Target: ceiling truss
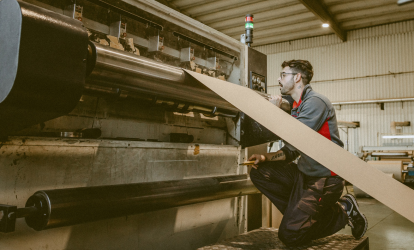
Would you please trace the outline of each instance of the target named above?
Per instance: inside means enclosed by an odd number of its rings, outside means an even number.
[[[330,14],[320,1],[316,0],[299,0],[302,4],[318,17],[323,23],[327,23],[331,26],[330,27],[335,33],[342,41],[346,41],[346,31],[342,30],[339,25]]]
[[[414,0],[399,0],[399,3],[411,2],[400,7],[395,0],[269,0],[155,0],[176,10],[237,40],[241,39],[240,35],[244,33],[244,18],[246,14],[254,14],[255,20],[255,30],[254,47],[315,37],[329,35],[343,41],[347,41],[347,32],[354,30],[383,25],[414,20]],[[329,23],[329,28],[322,27],[322,23]]]

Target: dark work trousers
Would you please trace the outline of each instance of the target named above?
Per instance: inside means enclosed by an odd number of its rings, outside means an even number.
[[[324,178],[307,176],[300,171],[295,163],[288,163],[281,161],[273,161],[271,162],[265,162],[259,165],[258,169],[252,168],[250,174],[251,179],[254,184],[277,208],[284,215],[280,225],[278,234],[281,241],[288,246],[297,246],[306,244],[313,240],[331,235],[344,228],[348,221],[348,216],[341,206],[336,201],[341,197],[344,185],[344,180],[340,177],[328,177]]]

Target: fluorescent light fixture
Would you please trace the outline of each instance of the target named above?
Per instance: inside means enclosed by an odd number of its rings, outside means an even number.
[[[330,26],[329,25],[328,23],[324,23],[323,22],[322,27],[326,28]]]
[[[386,135],[382,136],[382,138],[387,139],[405,139],[410,138],[414,139],[414,135]]]

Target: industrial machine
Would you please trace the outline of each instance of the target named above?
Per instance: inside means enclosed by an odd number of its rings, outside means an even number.
[[[266,56],[253,49],[159,3],[148,0],[28,0],[24,1],[4,0],[0,2],[0,158],[2,191],[0,197],[0,231],[16,233],[0,235],[0,249],[37,249],[47,246],[53,249],[89,249],[99,247],[107,249],[132,248],[155,249],[191,249],[246,231],[248,216],[246,196],[258,193],[247,177],[245,167],[238,164],[245,160],[245,148],[279,138],[185,73],[184,69],[191,70],[253,89],[265,98],[267,87]],[[34,229],[40,231],[33,237]]]

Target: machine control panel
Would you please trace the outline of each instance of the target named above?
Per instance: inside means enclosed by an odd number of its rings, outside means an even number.
[[[240,117],[241,121],[241,145],[243,148],[257,145],[262,144],[268,142],[275,141],[279,139],[279,137],[245,114],[241,113]],[[264,54],[254,49],[250,48],[248,50],[248,64],[249,80],[247,86],[248,87],[254,90],[262,92],[267,93],[267,56]]]
[[[251,89],[266,93],[267,93],[267,85],[266,76],[261,75],[257,73],[250,71],[250,86],[249,86]]]

